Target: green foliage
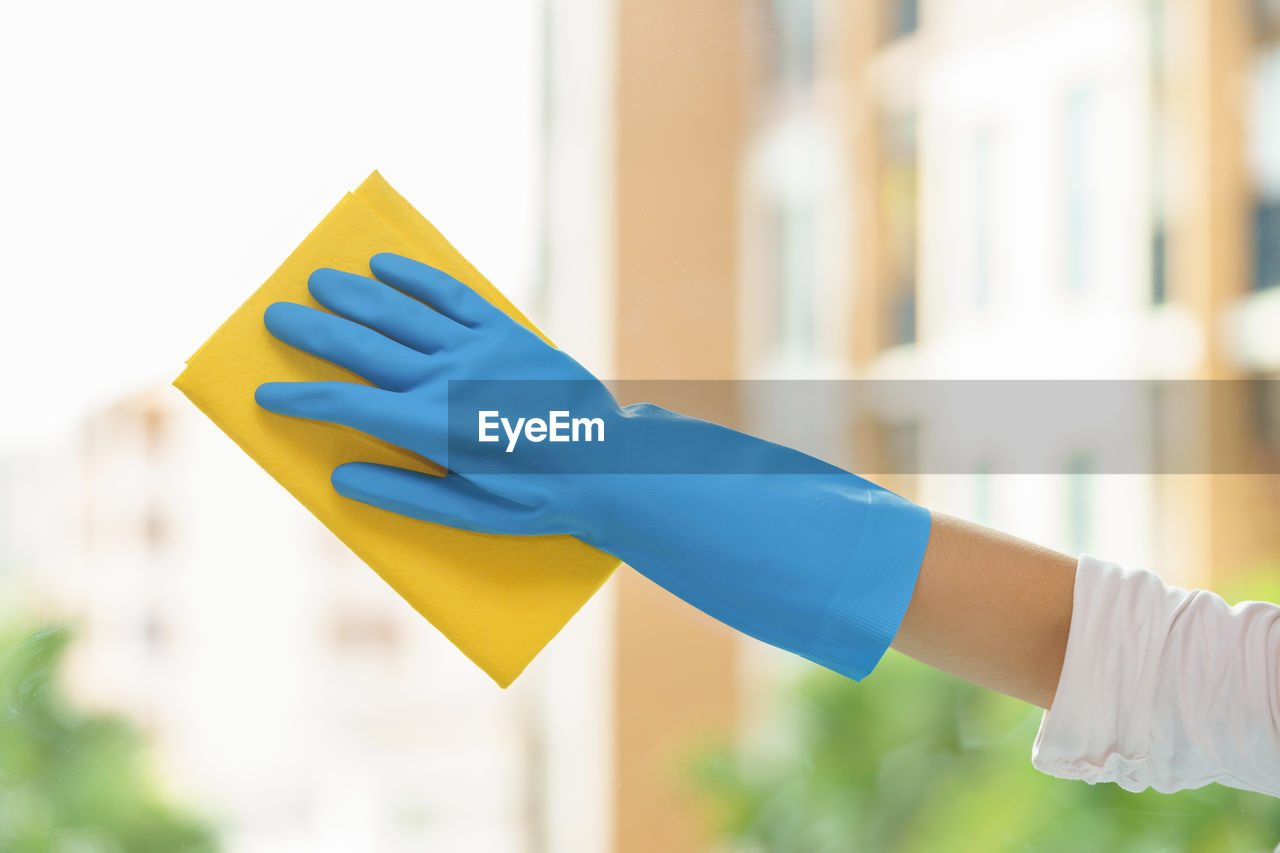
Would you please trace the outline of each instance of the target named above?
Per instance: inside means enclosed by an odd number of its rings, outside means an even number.
[[[856,853],[864,851],[957,851],[1062,853],[1268,851],[1280,840],[1280,801],[1216,785],[1172,795],[1128,792],[1116,785],[1060,780],[1040,773],[1030,764],[1030,752],[1042,713],[1039,709],[942,674],[892,653],[863,685],[815,667],[782,696],[771,727],[748,743],[705,751],[694,760],[691,771],[715,833],[727,849],[763,853]]]
[[[1215,578],[1213,586],[1214,591],[1221,595],[1228,603],[1235,604],[1245,600],[1280,602],[1280,565],[1272,562],[1264,562],[1258,564],[1239,567],[1233,571],[1225,573],[1221,580]]]
[[[72,709],[56,688],[56,673],[71,634],[65,626],[54,624],[0,642],[0,851],[7,853],[124,853],[199,852],[216,850],[214,834],[206,824],[165,804],[148,780],[143,761],[143,741],[136,729],[118,715],[85,715]]]

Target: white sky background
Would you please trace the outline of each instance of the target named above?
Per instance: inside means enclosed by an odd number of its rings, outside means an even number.
[[[4,364],[0,453],[64,434],[83,412],[154,383],[171,382],[189,355],[276,267],[340,197],[376,168],[517,304],[528,302],[535,257],[539,95],[538,6],[533,0],[330,3],[227,2],[204,4],[127,2],[11,3],[0,14],[0,239],[6,259],[0,315],[0,363]]]

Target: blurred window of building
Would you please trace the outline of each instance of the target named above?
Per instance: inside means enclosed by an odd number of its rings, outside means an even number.
[[[818,60],[818,0],[759,0],[757,20],[763,32],[764,87],[757,92],[760,109],[749,152],[747,200],[753,273],[765,311],[753,325],[752,336],[759,335],[765,344],[761,351],[773,369],[807,371],[820,352],[818,309],[820,302],[820,228],[824,214],[819,205],[821,143],[815,123],[814,87]]]
[[[1152,381],[1147,383],[1147,410],[1149,415],[1150,433],[1147,440],[1149,456],[1149,464],[1153,473],[1163,473],[1169,471],[1176,461],[1175,448],[1171,445],[1169,424],[1172,419],[1172,396],[1169,391],[1170,385],[1168,381]]]
[[[770,44],[771,70],[774,85],[785,94],[807,91],[812,84],[815,74],[816,56],[815,0],[765,0],[767,27]]]
[[[974,494],[974,521],[980,524],[989,525],[993,524],[992,511],[992,486],[991,467],[989,463],[984,461],[977,468],[973,476]]]
[[[879,454],[885,473],[894,478],[912,478],[919,473],[920,453],[920,424],[912,419],[904,421],[881,421],[878,426],[880,450]]]
[[[150,555],[155,556],[164,549],[171,539],[171,516],[160,504],[159,499],[155,496],[151,496],[142,516],[142,525],[144,545]]]
[[[401,648],[404,639],[398,625],[385,613],[374,611],[364,611],[354,608],[341,608],[331,615],[328,626],[331,641],[336,651],[357,654],[366,654],[378,659],[387,660]]]
[[[1280,286],[1280,199],[1261,197],[1255,200],[1254,211],[1254,288],[1258,290]]]
[[[1153,0],[1147,8],[1148,50],[1151,119],[1149,148],[1150,248],[1150,302],[1154,305],[1162,305],[1168,301],[1168,239],[1166,187],[1169,137],[1168,80],[1166,67],[1168,14],[1166,0]]]
[[[919,0],[882,0],[884,27],[884,37],[886,41],[891,41],[914,34],[920,27],[920,7]]]
[[[1257,445],[1264,457],[1263,462],[1267,470],[1273,470],[1280,457],[1280,374],[1270,376],[1258,377],[1249,383],[1249,391],[1255,431],[1257,438]]]
[[[899,289],[892,297],[891,306],[892,339],[890,343],[894,345],[912,344],[916,339],[916,324],[918,309],[916,290],[912,287]]]
[[[1069,457],[1066,468],[1066,546],[1071,554],[1076,555],[1089,551],[1092,547],[1094,499],[1094,485],[1093,478],[1095,466],[1092,455],[1084,452],[1076,452]]]
[[[1260,290],[1280,286],[1280,36],[1274,25],[1259,32],[1260,45],[1252,70],[1252,95],[1250,108],[1249,157],[1253,189],[1252,231],[1253,289]]]
[[[994,185],[995,175],[992,165],[993,133],[988,127],[978,132],[974,140],[972,155],[973,180],[975,191],[974,207],[972,219],[973,289],[972,295],[974,308],[979,311],[985,310],[990,303],[992,282],[992,240],[994,205]]]
[[[805,194],[799,193],[773,201],[768,212],[770,249],[773,260],[772,287],[775,299],[775,325],[774,342],[776,351],[795,361],[801,362],[814,358],[815,352],[817,274],[816,269],[816,207],[813,199]]]
[[[1091,184],[1094,177],[1090,154],[1093,132],[1094,94],[1087,87],[1074,90],[1068,97],[1065,106],[1065,243],[1066,251],[1065,266],[1066,284],[1073,290],[1083,289],[1087,286],[1092,264],[1091,201]]]
[[[141,629],[144,646],[148,652],[158,655],[164,651],[169,638],[168,624],[157,608],[150,608],[142,622]]]
[[[1250,0],[1255,31],[1263,35],[1280,33],[1280,0]]]
[[[886,341],[890,346],[914,343],[917,337],[917,302],[918,192],[918,138],[916,113],[882,115],[880,185],[878,194],[883,241],[886,302]]]
[[[1162,305],[1168,301],[1167,283],[1168,279],[1167,264],[1168,250],[1167,239],[1167,227],[1162,217],[1153,222],[1151,236],[1151,281],[1150,298],[1153,305]]]

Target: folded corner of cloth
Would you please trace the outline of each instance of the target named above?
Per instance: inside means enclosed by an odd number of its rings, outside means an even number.
[[[375,171],[353,192],[346,195],[261,286],[197,350],[173,384],[403,598],[503,688],[509,685],[612,573],[619,560],[570,536],[511,536],[474,533],[401,516],[341,497],[331,486],[331,471],[343,462],[378,462],[440,474],[442,469],[419,456],[356,431],[323,423],[274,415],[255,404],[254,389],[267,381],[353,380],[351,373],[282,343],[268,334],[262,313],[272,302],[289,301],[319,308],[307,290],[309,273],[322,266],[368,276],[369,258],[384,251],[417,259],[452,275],[536,333],[543,334]]]

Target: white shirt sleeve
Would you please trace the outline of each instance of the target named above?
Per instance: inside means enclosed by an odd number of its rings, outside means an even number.
[[[1150,787],[1164,793],[1216,783],[1280,797],[1280,605],[1250,601],[1232,607],[1212,592],[1170,587],[1152,572],[1127,570],[1085,555],[1079,562],[1075,579],[1074,606],[1064,664],[1052,708],[1045,712],[1031,754],[1035,768],[1060,778],[1115,782],[1133,792]]]

